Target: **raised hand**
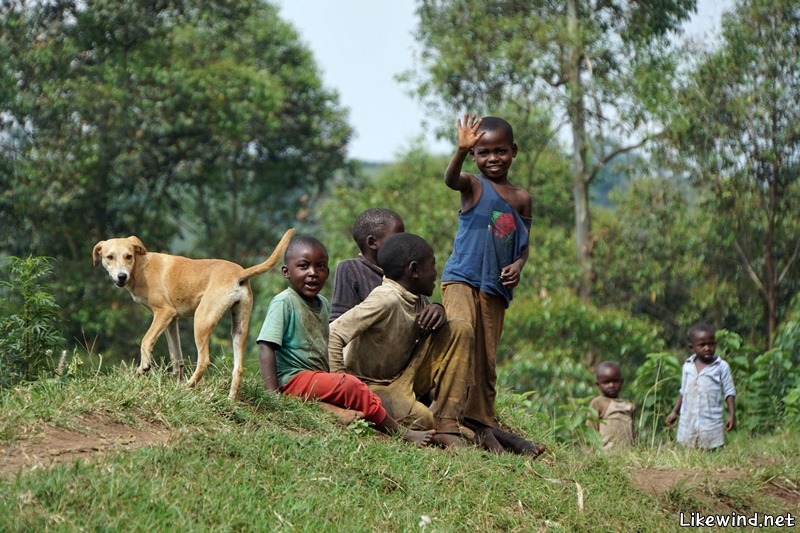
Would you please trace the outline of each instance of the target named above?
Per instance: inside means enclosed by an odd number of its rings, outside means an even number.
[[[485,131],[477,131],[482,123],[482,119],[476,119],[476,114],[465,114],[462,123],[462,119],[458,119],[457,123],[458,127],[458,146],[459,150],[466,151],[472,149],[479,140],[485,133]]]

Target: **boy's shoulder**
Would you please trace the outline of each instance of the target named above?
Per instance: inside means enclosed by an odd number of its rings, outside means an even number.
[[[274,296],[270,303],[270,306],[285,303],[291,307],[295,307],[303,305],[307,305],[303,297],[291,288],[286,288],[281,292]],[[330,303],[327,298],[320,294],[316,296],[318,298],[323,310],[330,308]]]
[[[371,263],[360,253],[358,256],[342,260],[336,264],[335,270],[343,270],[352,271],[352,270],[376,272],[382,274],[383,271],[378,266]]]
[[[296,292],[289,287],[288,287],[282,291],[274,296],[270,302],[270,305],[279,303],[284,301],[293,299],[293,296],[296,296]]]

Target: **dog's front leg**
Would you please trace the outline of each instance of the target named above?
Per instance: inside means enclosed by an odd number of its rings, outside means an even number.
[[[177,313],[160,310],[154,310],[154,314],[152,323],[142,340],[140,352],[141,358],[140,366],[137,369],[137,373],[141,374],[149,371],[151,365],[153,348],[157,340],[171,322],[177,317]]]
[[[184,365],[179,333],[178,319],[176,316],[169,324],[166,331],[169,351],[173,369],[172,373],[179,381],[183,379],[184,375]]]

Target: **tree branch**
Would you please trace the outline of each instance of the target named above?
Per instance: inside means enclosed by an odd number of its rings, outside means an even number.
[[[632,151],[641,147],[651,140],[662,137],[666,132],[663,131],[651,136],[646,136],[638,143],[632,145],[624,146],[614,150],[598,161],[598,162],[593,168],[586,182],[590,183],[602,169],[605,165],[615,157],[621,154]]]
[[[742,261],[746,271],[758,289],[765,298],[768,296],[765,287],[752,267],[752,266],[744,251],[738,241],[738,237],[734,237],[733,244]]]
[[[787,274],[790,268],[798,257],[798,254],[800,254],[800,239],[798,239],[794,251],[792,255],[787,262],[787,263],[778,278],[777,282],[779,285]]]

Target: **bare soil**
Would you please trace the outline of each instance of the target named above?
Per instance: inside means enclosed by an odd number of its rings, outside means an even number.
[[[106,453],[146,446],[166,444],[169,438],[169,431],[154,424],[142,422],[135,427],[98,416],[93,415],[80,417],[74,421],[75,430],[68,430],[48,424],[31,429],[20,439],[11,444],[0,447],[0,476],[14,475],[21,470],[30,471],[80,459],[91,460]]]
[[[657,469],[651,468],[635,468],[630,471],[632,481],[635,487],[641,491],[651,493],[662,499],[669,490],[690,491],[699,500],[706,504],[709,509],[713,509],[718,512],[735,511],[743,511],[723,498],[715,496],[720,492],[725,492],[718,490],[733,482],[745,478],[751,474],[745,469],[723,469],[710,471]],[[760,494],[781,500],[786,509],[800,509],[800,488],[794,481],[782,476],[778,476],[764,482],[758,490]]]

